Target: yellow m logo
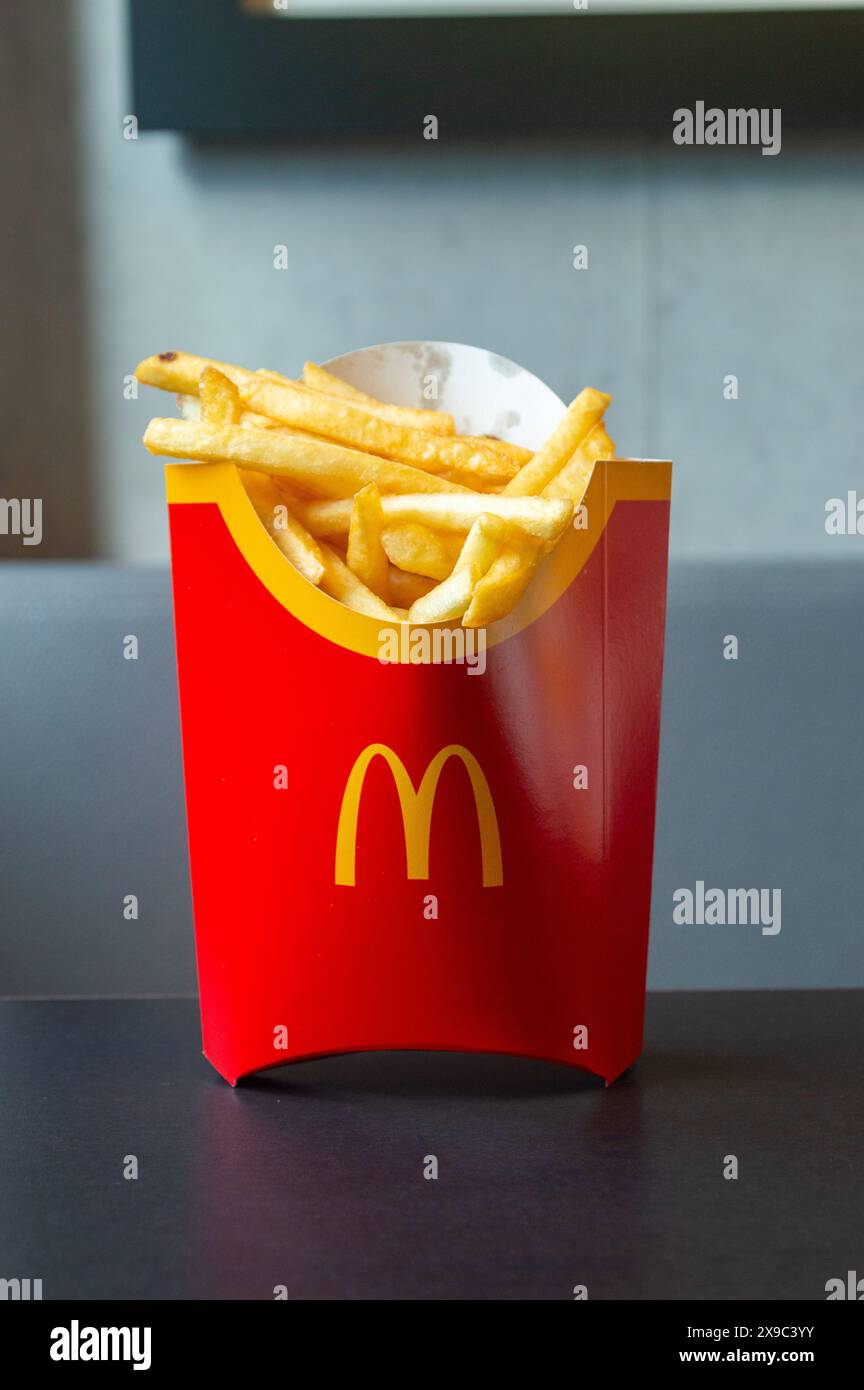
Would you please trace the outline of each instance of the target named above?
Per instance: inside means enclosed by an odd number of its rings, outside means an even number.
[[[450,745],[441,750],[430,763],[416,792],[401,759],[385,744],[371,744],[360,753],[347,780],[337,830],[335,870],[335,884],[345,886],[355,886],[356,838],[360,800],[368,766],[377,755],[384,758],[392,774],[400,804],[405,834],[407,876],[410,880],[429,879],[429,845],[432,811],[439,778],[445,765],[451,757],[459,757],[467,771],[473,792],[481,839],[482,881],[484,887],[502,886],[503,880],[502,858],[497,818],[488,782],[476,758],[461,745]]]

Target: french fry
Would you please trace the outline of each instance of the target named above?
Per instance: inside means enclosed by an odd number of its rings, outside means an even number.
[[[368,413],[396,425],[422,430],[441,436],[453,436],[456,430],[453,416],[445,412],[401,406],[381,401],[313,363],[308,361],[304,366],[302,384],[318,393],[350,401]],[[299,383],[281,374],[267,369],[259,369],[257,374],[283,385],[295,385]],[[527,459],[510,454],[507,445],[498,451],[515,459],[520,466]],[[484,446],[493,442],[501,445],[504,441],[494,441],[485,436],[471,442]],[[530,451],[518,451],[524,453],[530,458]]]
[[[350,521],[351,496],[369,482],[375,482],[381,492],[403,491],[412,494],[425,491],[471,497],[472,493],[407,465],[381,459],[322,440],[302,438],[273,431],[233,426],[215,426],[202,422],[158,418],[150,421],[144,436],[145,447],[153,454],[204,462],[231,461],[241,467],[271,474],[315,496],[347,499],[345,533]],[[560,501],[545,501],[544,506],[563,505]]]
[[[255,377],[256,374],[232,364],[177,351],[168,351],[148,357],[138,364],[135,374],[140,383],[191,396],[198,396],[201,373],[209,366],[215,368],[239,386],[244,377]]]
[[[289,377],[272,369],[262,368],[256,369],[256,375],[284,384],[297,384],[297,379]]]
[[[503,491],[506,496],[538,496],[564,466],[602,417],[612,397],[587,387],[573,401],[556,429],[547,441],[507,484]]]
[[[360,613],[391,623],[403,621],[398,613],[369,589],[347,566],[332,547],[325,544],[321,546],[324,565],[324,575],[321,582],[322,589],[334,598]]]
[[[577,505],[581,504],[593,471],[594,463],[600,459],[612,459],[615,455],[614,445],[601,422],[597,424],[570,459],[543,489],[541,495],[545,497],[559,497],[569,498]]]
[[[202,372],[199,384],[200,418],[208,423],[216,425],[234,425],[240,422],[242,410],[239,394],[236,385],[217,368],[208,366]]]
[[[269,475],[243,470],[241,476],[245,489],[269,535],[289,561],[313,584],[320,585],[325,575],[325,561],[320,545],[294,517],[277,483]]]
[[[406,424],[400,416],[398,424],[366,410],[352,400],[330,396],[267,370],[255,372],[230,364],[180,352],[165,352],[143,360],[136,369],[136,378],[143,383],[187,395],[196,395],[202,371],[211,365],[236,384],[246,408],[292,427],[436,473],[452,469],[502,484],[517,471],[514,461],[489,448],[489,441],[465,442]]]
[[[159,355],[142,362],[136,372],[143,383],[167,389],[160,380],[180,379],[190,381],[195,364],[202,364],[198,392],[194,394],[177,391],[176,398],[181,418],[193,420],[210,418],[212,423],[220,423],[213,417],[203,416],[201,409],[201,383],[207,372],[215,372],[235,385],[245,372],[243,368],[181,353]],[[256,428],[273,429],[306,437],[318,437],[289,427],[267,416],[248,410],[242,410],[238,422]],[[268,369],[259,369],[255,374],[282,384],[297,385],[296,381]],[[161,360],[175,358],[175,362]]]
[[[580,502],[597,457],[603,452],[608,438],[600,422],[611,397],[587,387],[574,400],[552,436],[504,489],[503,496],[556,496]],[[505,616],[516,606],[532,579],[542,556],[552,547],[547,545],[515,544],[504,548],[478,583],[462,620],[465,627],[484,627]],[[593,444],[587,444],[593,434],[598,434]]]
[[[508,533],[508,526],[498,517],[485,513],[478,516],[471,527],[451,575],[428,593],[414,602],[409,611],[409,621],[413,623],[432,623],[460,618],[469,606],[475,586],[489,568]]]
[[[481,475],[456,468],[444,470],[439,476],[465,487],[472,491],[479,491],[489,494],[500,494],[505,491],[507,482],[518,473],[523,465],[518,459],[512,457],[508,459],[501,453],[502,466],[507,468],[508,477],[494,477],[490,475]]]
[[[239,423],[245,427],[269,430],[301,438],[317,439],[320,437],[282,425],[276,421],[253,412],[241,409]],[[179,394],[176,397],[181,417],[187,420],[200,420],[205,417],[201,413],[201,398]]]
[[[240,423],[246,427],[276,431],[297,436],[311,438],[316,436],[304,435],[299,431],[292,430],[267,417],[245,409],[240,416]]]
[[[304,365],[302,377],[304,384],[323,393],[346,398],[359,402],[371,402],[376,399],[317,364],[308,360]]]
[[[451,573],[462,547],[462,539],[458,534],[440,533],[420,524],[410,523],[385,527],[382,533],[382,544],[391,564],[404,571],[435,580],[443,580]]]
[[[443,435],[453,435],[455,426],[452,415],[431,410],[397,406],[383,402],[348,383],[312,362],[305,362],[302,378],[305,385],[324,394],[351,400],[369,412],[397,424],[401,424]],[[277,374],[265,373],[275,378]]]
[[[468,436],[458,435],[459,439],[497,452],[514,463],[520,468],[532,459],[533,451],[522,446],[490,436]]]
[[[166,352],[143,360],[136,369],[136,378],[143,383],[161,389],[175,391],[177,402],[182,418],[192,420],[201,419],[199,393],[201,377],[209,369],[217,371],[236,386],[246,377],[261,377],[285,385],[299,385],[296,381],[268,369],[259,369],[254,373],[235,365],[180,352]],[[239,422],[255,428],[271,429],[304,437],[319,438],[315,434],[292,428],[270,417],[248,410],[243,410]],[[199,373],[196,385],[195,372]]]
[[[289,425],[380,456],[434,473],[453,470],[493,483],[504,483],[518,472],[518,465],[511,459],[482,443],[435,435],[386,420],[370,413],[350,400],[326,396],[303,385],[277,382],[249,372],[237,384],[246,407]]]
[[[396,611],[403,608],[407,619],[407,611],[414,602],[435,587],[435,580],[391,566],[389,572],[389,588],[392,605]]]
[[[552,546],[526,541],[519,545],[510,545],[503,550],[477,585],[470,606],[463,618],[463,627],[485,627],[512,611],[529,585],[543,556]],[[581,504],[595,463],[599,458],[614,458],[614,446],[602,423],[598,423],[557,475],[543,489],[542,496],[570,498],[576,507]]]
[[[312,363],[306,363],[303,379],[299,381],[269,369],[259,368],[255,374],[280,385],[301,386],[318,394],[349,401],[363,409],[366,413],[396,425],[423,430],[440,435],[453,435],[455,431],[453,417],[444,413],[398,406],[383,402],[357,389]]]
[[[392,565],[405,571],[440,581],[450,574],[462,547],[463,536],[436,531],[415,521],[385,526],[381,537],[384,550]],[[298,503],[298,513],[319,537],[327,537],[331,544],[340,541],[344,544],[351,519],[351,499],[344,499],[337,504]]]
[[[408,620],[414,624],[432,624],[437,622],[452,621],[461,617],[469,606],[476,579],[468,569],[454,572],[427,594],[417,600],[409,609]]]
[[[485,575],[480,578],[473,592],[471,602],[461,620],[464,627],[485,627],[508,614],[514,608],[532,579],[543,552],[542,544],[534,540],[519,547],[511,545],[503,549],[493,561]]]
[[[389,602],[389,561],[382,545],[383,516],[379,491],[374,483],[367,485],[355,494],[353,504],[348,536],[347,565],[359,579],[385,602]]]
[[[520,544],[511,544],[503,550],[477,585],[470,606],[463,618],[463,627],[485,627],[512,611],[529,585],[544,554],[553,547],[549,544],[532,543],[527,540]],[[543,489],[542,497],[570,498],[576,506],[580,505],[597,459],[614,457],[614,447],[602,423],[598,423],[565,465]]]
[[[504,485],[501,480],[495,481],[489,478],[480,477],[475,473],[467,472],[457,469],[448,469],[434,475],[437,478],[456,485],[464,490],[486,494],[501,494]]]
[[[479,516],[484,513],[496,516],[517,528],[544,540],[555,540],[572,520],[573,506],[568,499],[478,494],[467,491],[443,494],[427,491],[421,494],[405,494],[382,496],[381,503],[386,526],[409,521],[445,531],[467,532]],[[348,497],[337,501],[307,503],[300,508],[299,515],[313,535],[333,535],[346,533],[350,523],[352,499]]]

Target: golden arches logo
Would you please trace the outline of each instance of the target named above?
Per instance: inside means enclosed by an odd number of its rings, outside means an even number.
[[[399,799],[404,828],[407,876],[408,880],[429,879],[429,846],[433,805],[441,772],[451,757],[459,758],[467,771],[474,797],[481,843],[482,882],[484,887],[502,886],[503,880],[502,856],[497,818],[489,785],[480,765],[472,753],[460,745],[450,745],[441,750],[430,762],[416,791],[401,759],[385,744],[373,744],[366,747],[357,758],[347,780],[343,797],[336,838],[335,884],[343,886],[355,886],[356,840],[360,801],[367,771],[374,757],[382,757],[390,769]]]

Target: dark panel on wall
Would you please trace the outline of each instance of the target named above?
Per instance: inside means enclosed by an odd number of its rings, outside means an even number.
[[[864,12],[837,11],[697,14],[458,17],[399,19],[271,20],[244,16],[235,0],[130,0],[135,112],[142,129],[171,129],[202,137],[377,135],[419,136],[425,114],[437,115],[442,137],[540,133],[574,134],[671,129],[672,111],[700,100],[721,107],[781,107],[785,135],[798,130],[859,127],[864,117],[864,84],[860,79],[860,56],[864,47]]]

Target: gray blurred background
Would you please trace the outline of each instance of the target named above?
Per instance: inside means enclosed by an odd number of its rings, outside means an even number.
[[[116,0],[5,0],[0,21],[0,172],[8,203],[0,228],[2,495],[44,498],[44,539],[38,548],[1,535],[0,591],[0,785],[2,789],[0,994],[183,993],[194,989],[161,467],[139,445],[146,420],[161,408],[156,392],[125,400],[124,379],[142,356],[171,346],[295,374],[306,356],[322,360],[367,343],[420,337],[477,343],[520,361],[567,398],[587,382],[614,393],[609,429],[620,452],[675,460],[669,635],[650,983],[661,988],[864,985],[861,605],[863,536],[828,536],[825,501],[864,487],[862,475],[864,155],[860,133],[787,136],[777,159],[751,150],[680,150],[657,135],[500,141],[204,145],[164,132],[121,135],[131,104],[123,4]],[[672,926],[671,893],[702,878],[712,886],[783,888],[783,931]],[[141,659],[124,663],[119,646],[127,631],[140,635]],[[140,920],[124,922],[122,897],[140,895]],[[741,640],[739,661],[722,660],[725,633]],[[273,270],[273,245],[288,246],[288,270]],[[573,246],[588,246],[589,269],[573,270]],[[726,375],[738,376],[738,400],[723,399]]]

